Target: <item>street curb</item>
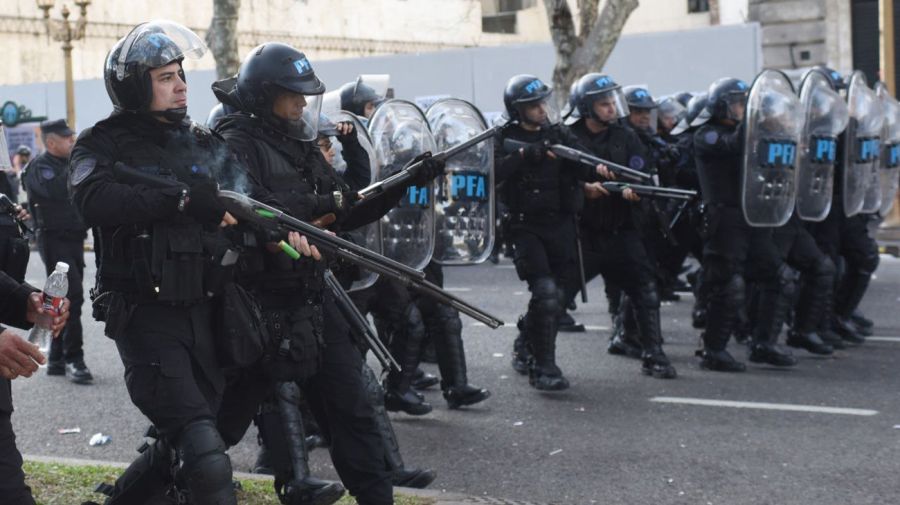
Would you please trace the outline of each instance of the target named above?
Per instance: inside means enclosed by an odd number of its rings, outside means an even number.
[[[457,493],[423,489],[417,489],[401,487],[393,487],[396,494],[426,498],[435,500],[435,505],[471,505],[476,504],[521,505],[537,505],[524,502],[516,502],[486,498],[481,498]],[[72,466],[105,466],[125,469],[129,464],[113,461],[35,455],[23,454],[23,460],[32,462],[67,465]],[[272,481],[272,476],[240,472],[233,472],[234,477],[241,480]]]

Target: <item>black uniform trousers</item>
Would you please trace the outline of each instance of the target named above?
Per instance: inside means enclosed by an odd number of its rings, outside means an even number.
[[[38,250],[45,267],[48,276],[52,273],[57,262],[66,262],[69,266],[68,276],[69,288],[67,295],[70,301],[70,317],[64,329],[58,337],[52,340],[48,359],[52,362],[62,362],[70,363],[83,359],[83,332],[81,320],[82,306],[84,301],[83,284],[83,275],[85,266],[84,253],[84,233],[80,231],[50,230],[39,230],[37,237]]]
[[[529,283],[529,289],[536,279],[549,277],[553,277],[560,287],[577,281],[575,245],[575,221],[570,214],[542,219],[513,220],[509,226],[510,239],[514,247],[514,262],[519,278]]]
[[[132,401],[154,425],[159,433],[174,444],[183,428],[192,421],[203,419],[215,419],[224,386],[224,378],[216,360],[214,326],[215,309],[212,301],[189,306],[177,306],[161,304],[139,304],[135,306],[121,335],[114,335],[119,353],[125,366],[125,382]]]
[[[318,370],[298,383],[324,437],[329,441],[332,460],[343,483],[362,505],[393,504],[391,477],[385,465],[385,448],[375,422],[375,412],[368,400],[361,375],[362,357],[356,344],[352,339],[349,327],[333,300],[330,293],[326,293],[324,304],[324,346],[320,349]],[[277,381],[267,375],[265,369],[269,365],[265,358],[257,366],[231,373],[217,421],[217,428],[228,446],[233,446],[239,442],[248,428],[261,403]],[[263,300],[262,307],[265,312],[270,311]]]
[[[744,306],[746,285],[745,280],[754,282],[757,286],[769,292],[779,292],[779,274],[783,262],[773,239],[771,228],[755,228],[747,225],[742,212],[738,207],[709,207],[704,217],[706,241],[704,247],[703,268],[704,282],[708,291],[708,321],[704,339],[705,346],[711,350],[724,350],[737,322],[738,312]]]
[[[15,444],[15,436],[11,422],[12,405],[10,401],[8,407],[0,404],[0,503],[11,505],[34,505],[35,501],[32,497],[31,491],[24,481],[24,474],[22,470],[22,457]],[[11,398],[11,381],[4,379],[0,379],[0,398]],[[1,400],[0,403],[6,403]]]
[[[636,302],[644,298],[640,292],[641,286],[656,285],[655,269],[647,252],[640,233],[633,229],[626,229],[613,233],[607,233],[582,229],[581,234],[585,276],[586,282],[590,282],[600,274],[603,278],[610,300],[617,297],[618,288]],[[566,284],[566,299],[571,300],[580,288],[577,284]],[[656,305],[658,309],[658,297]]]

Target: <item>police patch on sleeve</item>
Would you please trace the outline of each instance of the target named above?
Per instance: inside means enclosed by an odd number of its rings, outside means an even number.
[[[54,178],[56,174],[55,173],[54,169],[51,167],[41,167],[39,172],[42,178],[48,180],[50,180]]]
[[[629,167],[636,170],[642,170],[645,166],[645,162],[644,158],[638,155],[633,155],[629,160]]]
[[[714,130],[710,130],[705,133],[704,137],[704,141],[708,144],[712,145],[716,143],[719,137],[718,133]]]
[[[89,157],[79,160],[72,171],[71,182],[73,186],[77,186],[87,178],[95,169],[97,159]]]

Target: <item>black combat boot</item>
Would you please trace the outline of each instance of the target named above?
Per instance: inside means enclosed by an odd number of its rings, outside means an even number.
[[[413,377],[412,386],[415,389],[421,391],[432,387],[440,383],[440,379],[437,377],[424,371],[420,368],[417,368]]]
[[[525,320],[527,315],[519,317],[517,324],[518,334],[514,341],[512,355],[512,366],[515,371],[522,375],[528,374],[529,363],[531,359],[531,354],[526,343],[526,324]]]
[[[824,258],[814,271],[804,275],[803,284],[799,294],[795,308],[793,323],[786,342],[788,346],[804,349],[813,354],[828,355],[833,354],[834,348],[822,339],[817,330],[826,313],[833,291],[835,268],[830,259]]]
[[[286,444],[292,473],[287,474],[281,469],[276,469],[275,488],[281,503],[289,505],[331,505],[339,500],[346,491],[340,483],[325,481],[312,476],[309,468],[304,429],[299,407],[301,402],[299,387],[292,381],[277,384],[277,398],[284,436],[282,443]]]
[[[743,372],[747,369],[744,364],[736,360],[724,349],[718,350],[707,348],[698,351],[694,354],[701,358],[700,367],[707,370],[725,372]]]
[[[796,366],[797,360],[790,352],[782,351],[776,347],[794,292],[794,272],[786,265],[782,265],[773,281],[759,287],[758,302],[755,308],[756,319],[750,346],[749,362],[765,364],[782,367]]]
[[[461,334],[462,324],[458,313],[454,308],[441,304],[436,306],[430,317],[426,321],[426,325],[436,345],[439,370],[442,378],[441,387],[445,399],[450,409],[455,409],[464,406],[476,404],[490,397],[490,391],[470,385],[468,381],[466,361],[464,346]]]
[[[641,345],[638,340],[638,331],[637,326],[633,312],[633,305],[629,297],[622,295],[615,314],[612,315],[613,323],[613,331],[607,349],[608,354],[624,356],[635,359],[642,359],[642,350]]]
[[[660,319],[658,304],[654,291],[655,287],[651,285],[642,288],[640,295],[641,300],[637,300],[633,307],[634,313],[642,348],[642,373],[656,378],[671,379],[677,376],[676,371],[662,349],[662,341]]]
[[[369,402],[375,412],[374,421],[384,444],[386,466],[391,475],[393,485],[406,487],[421,488],[427,487],[436,477],[436,472],[430,469],[406,468],[400,452],[399,444],[391,422],[384,405],[385,401],[383,389],[371,368],[363,362],[362,373],[363,385]]]
[[[531,348],[532,358],[529,369],[529,384],[536,389],[544,391],[559,391],[569,388],[569,383],[556,363],[555,358],[556,343],[555,318],[551,317],[540,318],[529,315],[528,320],[528,327],[529,343]]]
[[[557,322],[559,332],[576,333],[585,332],[586,330],[585,326],[575,320],[573,316],[566,311],[562,311]]]
[[[404,315],[405,327],[394,333],[391,344],[391,351],[398,360],[401,367],[400,371],[393,370],[389,373],[386,383],[385,407],[390,411],[394,412],[401,411],[414,416],[426,415],[432,411],[432,406],[424,401],[423,397],[412,390],[412,384],[420,358],[421,346],[425,333],[424,325],[419,310],[414,304],[410,304]]]
[[[644,352],[642,359],[642,373],[655,378],[666,379],[673,379],[677,377],[676,370],[663,351],[661,346]]]

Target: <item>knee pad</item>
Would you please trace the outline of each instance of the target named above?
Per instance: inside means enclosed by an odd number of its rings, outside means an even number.
[[[419,309],[415,303],[410,303],[405,310],[403,314],[404,323],[404,327],[406,334],[408,340],[420,342],[424,339],[425,333],[425,327],[421,311]]]
[[[365,363],[363,363],[361,373],[363,385],[369,404],[376,407],[384,404],[384,390],[377,378],[373,370]]]
[[[538,279],[533,283],[531,299],[529,303],[529,309],[535,313],[543,316],[552,317],[556,317],[559,312],[560,308],[558,289],[555,279],[548,277]]]
[[[655,282],[651,281],[640,285],[633,298],[633,302],[635,306],[639,306],[645,308],[659,308],[660,306],[658,287]]]
[[[832,284],[837,274],[837,268],[831,259],[827,256],[823,255],[820,260],[816,262],[813,271],[816,277],[828,278]]]
[[[793,294],[796,286],[797,272],[786,264],[783,263],[776,273],[776,281],[778,290],[781,294],[787,297],[791,297]]]
[[[193,501],[199,503],[236,504],[232,482],[232,469],[230,459],[225,452],[226,446],[211,420],[203,419],[188,424],[180,433],[176,445],[178,455],[181,462],[176,474],[176,480],[184,485],[191,495]]]
[[[442,304],[438,304],[435,312],[436,322],[439,326],[439,330],[446,338],[461,335],[462,327],[461,319],[457,310],[448,305]],[[434,330],[430,330],[430,334],[434,335]]]
[[[722,287],[721,292],[712,294],[712,296],[721,296],[733,303],[736,308],[740,308],[744,305],[746,298],[746,285],[742,276],[734,273],[725,283]]]

